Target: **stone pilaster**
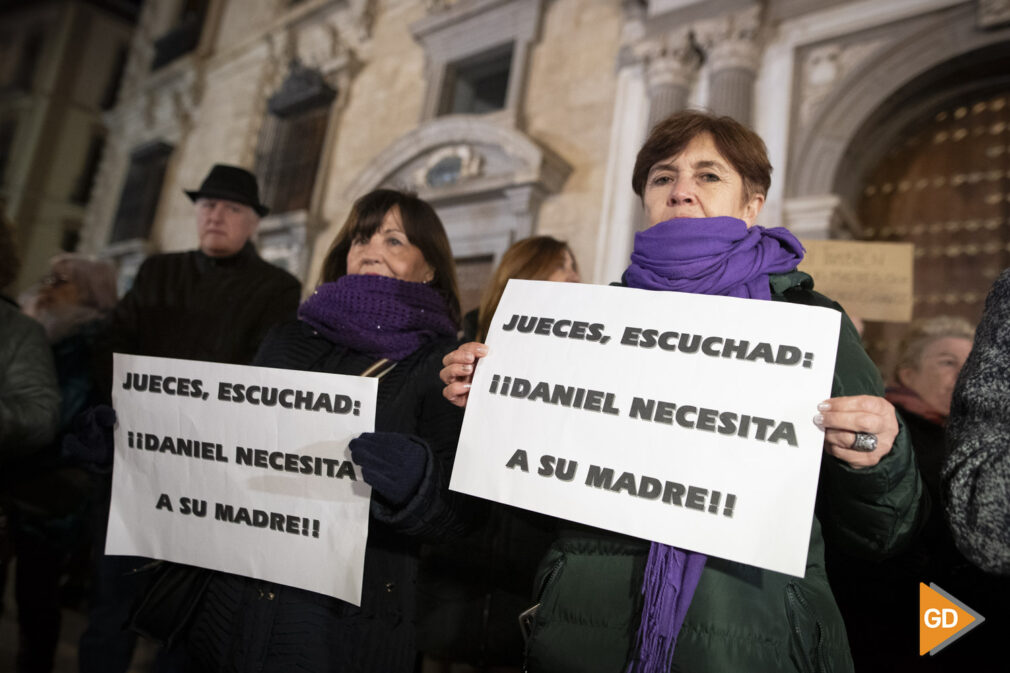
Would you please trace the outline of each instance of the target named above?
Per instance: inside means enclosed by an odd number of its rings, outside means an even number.
[[[710,71],[708,107],[717,114],[730,116],[745,124],[751,124],[753,113],[754,85],[760,62],[761,50],[757,39],[760,26],[760,7],[756,6],[742,12],[725,14],[713,19],[698,23],[695,27],[695,34],[704,53]]]
[[[649,128],[671,114],[686,107],[691,87],[696,77],[700,64],[700,55],[687,29],[674,32],[662,39],[645,40],[635,48],[635,53],[645,65],[646,80],[650,103],[648,123]]]

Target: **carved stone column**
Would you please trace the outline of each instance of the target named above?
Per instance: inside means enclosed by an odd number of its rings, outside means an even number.
[[[836,194],[823,194],[813,196],[795,197],[786,201],[783,210],[783,224],[793,233],[800,238],[819,239],[828,239],[832,238],[847,239],[857,238],[861,229],[858,219],[849,204]]]
[[[717,114],[730,116],[745,124],[751,124],[753,112],[754,86],[761,52],[756,38],[760,25],[760,7],[756,6],[743,12],[726,14],[712,20],[701,22],[695,27],[695,32],[710,67],[710,86],[708,107]]]
[[[642,60],[646,73],[646,80],[650,102],[648,124],[649,128],[671,114],[686,107],[690,90],[700,66],[700,56],[687,28],[673,32],[663,40],[648,40],[641,43],[635,48],[635,54]]]

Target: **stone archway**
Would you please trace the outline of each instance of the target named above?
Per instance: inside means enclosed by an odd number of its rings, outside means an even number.
[[[1010,61],[1010,29],[979,30],[973,4],[949,10],[875,55],[836,87],[821,107],[823,111],[794,143],[787,179],[787,213],[790,197],[794,203],[822,200],[824,212],[820,213],[824,234],[870,240],[915,242],[916,246],[915,318],[951,313],[976,321],[992,275],[1010,260],[1006,246],[1010,238],[1010,202],[993,205],[971,201],[972,196],[945,199],[940,192],[982,177],[1000,194],[1006,191],[1010,161],[978,161],[969,156],[972,151],[985,152],[990,139],[1005,147],[1010,130],[996,129],[1005,112],[993,113],[992,105],[1010,105],[1010,75],[1004,65]],[[906,324],[868,322],[865,339],[868,352],[888,374]],[[965,141],[957,148],[934,141],[955,134]],[[988,180],[999,168],[1000,176],[995,183]]]
[[[806,229],[822,236],[846,235],[838,229],[859,227],[853,214],[863,178],[908,125],[964,92],[965,82],[978,89],[986,77],[995,76],[1000,61],[1005,64],[1010,53],[1010,27],[986,30],[978,27],[975,3],[966,3],[940,12],[876,51],[834,85],[830,93],[818,104],[818,112],[792,137],[784,188],[786,221],[803,219]]]

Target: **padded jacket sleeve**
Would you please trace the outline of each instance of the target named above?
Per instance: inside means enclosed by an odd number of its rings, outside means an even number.
[[[822,524],[826,540],[854,556],[869,559],[882,559],[899,552],[919,530],[928,513],[929,501],[918,472],[909,434],[898,414],[899,432],[889,453],[875,466],[857,469],[826,453],[822,458],[817,514]],[[863,349],[859,335],[851,321],[843,311],[832,389],[832,397],[863,395],[884,396],[884,386],[879,371]],[[841,310],[839,305],[818,295],[828,305]]]
[[[372,502],[372,516],[403,534],[431,541],[456,537],[470,530],[486,513],[486,502],[448,489],[464,411],[449,403],[442,395],[438,372],[441,367],[442,350],[434,350],[414,374],[413,383],[420,398],[415,435],[424,441],[429,452],[425,474],[416,494],[404,506],[394,509],[375,497]]]
[[[0,463],[23,456],[45,446],[52,441],[57,429],[60,397],[51,349],[41,326],[33,320],[3,305],[0,309]]]

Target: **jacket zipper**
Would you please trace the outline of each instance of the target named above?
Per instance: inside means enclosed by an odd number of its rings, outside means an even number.
[[[794,586],[790,584],[786,588],[786,596],[791,605],[796,612],[802,611],[813,623],[815,627],[814,664],[819,672],[828,670],[825,664],[821,645],[823,638],[823,631],[821,623],[817,620],[811,612],[809,604],[799,593]],[[793,622],[792,629],[797,638],[797,642],[803,644],[802,631],[798,623]]]

